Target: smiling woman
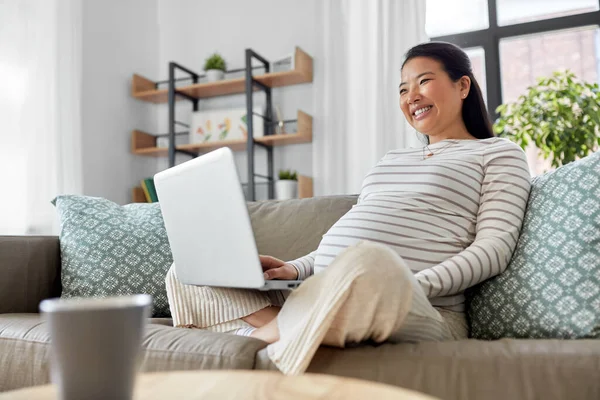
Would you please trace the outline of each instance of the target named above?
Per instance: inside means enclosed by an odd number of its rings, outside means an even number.
[[[432,144],[445,139],[482,139],[494,137],[480,88],[474,76],[468,55],[455,45],[442,42],[429,42],[414,47],[408,52],[402,67],[402,81],[399,87],[400,107],[410,125],[428,138],[428,143]]]
[[[524,151],[508,139],[494,137],[468,57],[461,49],[448,43],[423,43],[408,51],[401,73],[400,106],[408,122],[431,140],[424,148],[392,149],[365,175],[357,203],[324,234],[316,250],[296,260],[286,261],[263,257],[260,262],[270,278],[306,280],[283,301],[276,301],[257,291],[234,291],[224,288],[194,287],[191,295],[171,271],[167,278],[168,293],[175,325],[248,335],[269,343],[267,350],[270,359],[285,374],[303,373],[320,344],[342,347],[347,343],[369,340],[380,342],[462,339],[468,337],[465,313],[465,290],[503,272],[507,267],[517,242],[530,190],[530,178]]]

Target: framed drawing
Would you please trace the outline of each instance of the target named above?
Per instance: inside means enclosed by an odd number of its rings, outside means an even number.
[[[193,112],[191,116],[189,139],[189,143],[198,143],[217,142],[226,140],[247,139],[247,129],[246,108],[235,108],[233,109],[211,110]],[[254,137],[259,137],[264,136],[264,126],[263,119],[259,116],[253,115],[253,125]],[[254,113],[264,116],[262,107],[254,107]]]

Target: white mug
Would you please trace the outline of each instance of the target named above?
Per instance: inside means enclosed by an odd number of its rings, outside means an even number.
[[[60,399],[64,400],[85,399],[119,399],[128,400],[132,399],[136,373],[140,364],[140,351],[144,330],[151,310],[152,296],[145,294],[131,296],[96,298],[47,299],[40,303],[40,309],[49,326],[51,345],[51,381],[57,385]]]

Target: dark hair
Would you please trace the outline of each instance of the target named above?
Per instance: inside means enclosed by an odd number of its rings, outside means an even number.
[[[467,54],[460,48],[453,44],[445,42],[434,42],[421,43],[413,47],[407,51],[402,67],[411,59],[418,57],[425,57],[434,59],[440,62],[452,81],[457,82],[462,76],[468,76],[471,81],[471,89],[464,101],[462,109],[462,117],[467,130],[471,135],[479,139],[491,138],[495,136],[493,132],[489,116],[486,109],[481,90],[474,76],[471,63]]]

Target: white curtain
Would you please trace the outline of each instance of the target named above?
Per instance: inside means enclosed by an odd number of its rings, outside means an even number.
[[[58,193],[80,193],[82,188],[81,167],[81,5],[79,0],[0,0],[0,226],[0,234],[56,234],[58,230],[56,211],[50,202]]]
[[[425,0],[325,0],[318,7],[320,34],[320,58],[315,59],[315,134],[313,138],[313,170],[315,195],[358,193],[365,174],[389,150],[420,145],[415,131],[406,124],[398,104],[398,86],[400,82],[400,69],[404,53],[412,46],[428,40],[425,31]]]

